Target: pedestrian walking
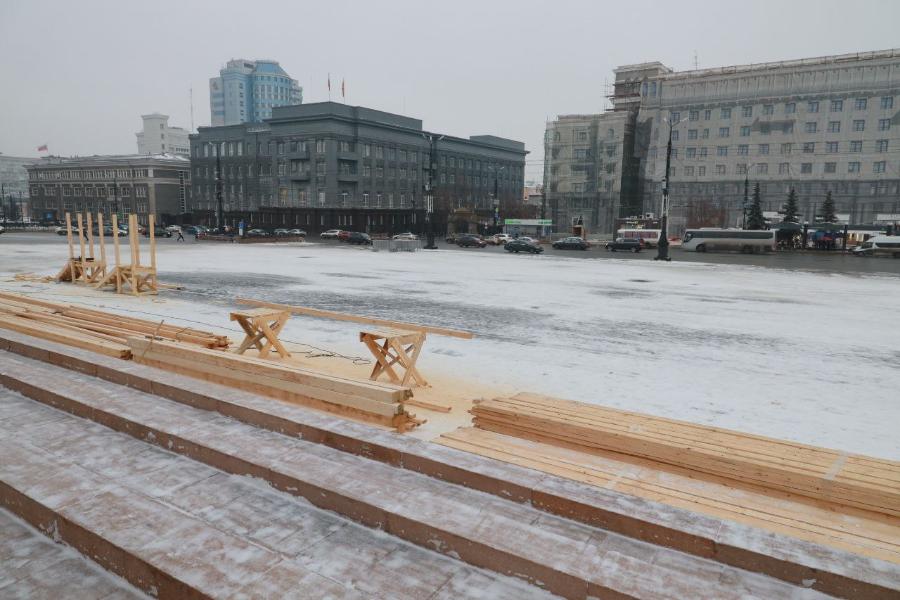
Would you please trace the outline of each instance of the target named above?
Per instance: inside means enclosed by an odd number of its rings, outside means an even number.
[[[177,230],[177,237],[176,241],[185,241],[182,230],[178,229],[180,230]]]

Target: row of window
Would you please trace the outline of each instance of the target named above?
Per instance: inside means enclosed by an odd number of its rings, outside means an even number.
[[[113,179],[117,177],[122,179],[143,178],[148,178],[149,169],[63,169],[61,170],[52,170],[30,171],[30,178],[40,180],[106,180]]]
[[[699,129],[687,129],[687,140],[706,139],[710,138],[710,128]],[[808,134],[819,133],[818,122],[804,122],[804,132]],[[838,134],[841,130],[841,121],[829,121],[826,132]],[[877,127],[878,131],[889,131],[891,127],[891,118],[879,119]],[[853,120],[852,125],[853,132],[861,132],[866,130],[866,120]],[[792,134],[794,130],[794,122],[782,123],[776,128],[781,130],[785,134]],[[718,137],[723,138],[731,137],[731,127],[720,127],[718,131]],[[749,137],[753,129],[749,126],[740,126],[739,133],[740,137]],[[772,130],[771,124],[762,123],[760,127],[760,134],[769,135]],[[673,129],[671,133],[673,142],[680,140],[680,131]]]
[[[845,103],[843,99],[834,99],[828,104],[830,112],[843,112]],[[894,96],[885,96],[880,98],[880,108],[886,111],[894,108]],[[855,98],[853,102],[853,110],[867,110],[869,98]],[[806,106],[806,113],[820,113],[820,101],[807,101]],[[741,116],[745,118],[752,118],[755,106],[747,105],[740,108]],[[797,102],[789,102],[784,104],[784,114],[796,114]],[[700,121],[701,109],[688,110],[688,121]],[[775,104],[762,104],[762,115],[775,115]],[[731,119],[733,108],[729,107],[719,108],[721,119]],[[675,123],[681,120],[681,111],[671,111],[670,116],[670,122]],[[702,112],[704,120],[712,120],[713,109],[704,109]]]
[[[735,165],[734,175],[748,175],[749,169],[754,168],[756,175],[769,175],[769,163],[763,163],[749,165],[745,163]],[[683,175],[703,177],[707,175],[707,167],[702,166],[683,166]],[[794,175],[790,163],[778,163],[778,175]],[[824,162],[823,167],[823,173],[828,174],[837,173],[837,162]],[[878,161],[873,164],[873,173],[878,174],[886,172],[887,165],[886,161]],[[861,173],[861,162],[847,162],[847,173]],[[814,163],[800,163],[800,174],[813,174]],[[728,175],[728,169],[726,165],[715,165],[715,175]]]
[[[72,196],[77,197],[95,197],[115,197],[114,188],[98,187],[62,186],[61,191],[63,197],[68,197]],[[31,186],[31,196],[38,196],[40,191],[45,196],[57,196],[59,192],[56,186]],[[135,197],[142,198],[147,197],[147,188],[142,186],[134,187]],[[120,186],[118,196],[126,198],[131,196],[131,187]]]
[[[689,159],[698,158],[706,158],[708,154],[708,147],[685,147],[685,157]],[[825,154],[836,154],[842,152],[841,143],[837,141],[824,142]],[[875,140],[874,151],[878,153],[886,153],[889,149],[889,139],[884,139]],[[848,150],[852,153],[863,153],[864,141],[858,140],[849,142]],[[799,145],[803,153],[810,154],[816,153],[817,142],[805,142]],[[795,143],[782,143],[779,148],[781,155],[792,155]],[[756,145],[757,155],[770,155],[771,144],[766,143]],[[736,146],[737,155],[748,155],[750,151],[750,144],[740,144]],[[716,146],[716,156],[728,156],[730,146]],[[672,158],[678,158],[680,149],[672,148]],[[658,150],[654,147],[651,151],[651,158],[656,158]]]

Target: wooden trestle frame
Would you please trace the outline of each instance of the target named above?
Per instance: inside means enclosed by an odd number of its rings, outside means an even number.
[[[114,285],[117,293],[130,293],[134,295],[158,294],[158,286],[156,260],[155,219],[153,214],[149,215],[148,228],[150,244],[150,266],[141,264],[139,236],[137,218],[134,214],[128,215],[128,234],[130,249],[130,264],[122,265],[119,240],[118,215],[112,215],[112,225],[115,265],[112,269],[107,266],[104,231],[103,213],[97,213],[100,259],[96,260],[94,254],[93,220],[91,214],[87,213],[84,219],[80,213],[76,215],[76,221],[79,232],[79,255],[75,257],[75,246],[73,237],[71,215],[67,212],[65,216],[69,256],[68,261],[56,277],[57,281],[66,281],[92,285],[97,288]],[[85,232],[87,236],[87,249],[85,243]],[[87,232],[82,228],[86,222]]]

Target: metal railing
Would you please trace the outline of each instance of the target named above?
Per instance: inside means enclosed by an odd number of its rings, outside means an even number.
[[[374,239],[372,247],[373,251],[406,252],[416,252],[422,249],[422,240],[386,240]]]

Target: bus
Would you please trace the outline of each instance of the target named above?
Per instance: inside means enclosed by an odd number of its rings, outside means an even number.
[[[625,228],[624,228],[617,231],[617,238],[634,239],[639,239],[643,241],[645,247],[650,248],[657,246],[658,244],[661,233],[661,229]]]
[[[746,253],[752,253],[760,251],[772,251],[776,249],[776,230],[749,230],[705,228],[686,230],[683,240],[682,249],[690,251],[705,252],[711,250],[739,250]]]

